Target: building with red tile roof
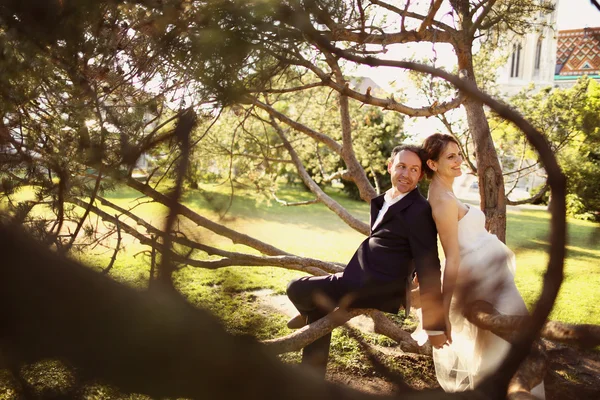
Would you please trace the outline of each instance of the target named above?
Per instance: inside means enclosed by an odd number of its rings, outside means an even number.
[[[561,87],[573,85],[580,76],[587,75],[591,78],[600,79],[600,27],[586,28],[558,31],[557,44],[556,65],[554,78],[555,84]]]

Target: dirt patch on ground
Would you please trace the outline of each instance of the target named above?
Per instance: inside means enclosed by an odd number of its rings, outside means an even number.
[[[582,350],[552,342],[546,341],[548,360],[545,380],[546,400],[600,400],[600,350]],[[358,374],[352,371],[347,371],[334,367],[329,367],[327,373],[327,379],[335,383],[373,394],[396,394],[398,390],[391,380],[378,375]],[[412,368],[419,378],[407,377],[407,383],[417,389],[434,388],[439,387],[435,381],[435,374],[432,364],[421,356],[406,354],[398,350],[394,356],[396,362],[402,364],[408,368]],[[270,290],[262,290],[254,292],[262,307],[271,311],[278,312],[289,317],[295,316],[297,312],[286,296],[276,295]],[[373,332],[371,319],[364,316],[359,316],[350,321],[352,325],[368,332]]]

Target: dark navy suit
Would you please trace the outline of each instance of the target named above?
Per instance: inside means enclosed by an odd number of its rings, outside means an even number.
[[[374,228],[369,236],[362,242],[343,272],[331,275],[303,277],[293,281],[288,286],[288,296],[300,313],[307,316],[309,323],[318,320],[331,311],[315,304],[314,298],[315,293],[320,293],[328,297],[332,305],[336,305],[348,294],[349,306],[355,308],[363,307],[373,308],[392,313],[397,313],[402,305],[408,313],[410,306],[410,293],[408,289],[415,270],[419,281],[421,300],[423,308],[423,328],[427,330],[444,330],[442,307],[440,268],[437,246],[437,233],[430,206],[426,199],[419,193],[418,189],[414,189],[398,202],[390,206],[380,223]],[[319,367],[325,373],[331,335],[329,334],[308,345],[303,352],[303,362]],[[384,204],[384,194],[371,200],[371,228]]]

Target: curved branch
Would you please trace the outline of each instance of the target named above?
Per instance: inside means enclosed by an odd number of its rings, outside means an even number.
[[[273,107],[262,102],[255,98],[245,98],[249,103],[253,104],[266,111],[271,116],[278,119],[293,128],[326,145],[338,155],[342,155],[342,146],[337,142],[328,136],[313,130],[305,125],[295,121],[274,109]]]
[[[343,207],[329,196],[315,183],[306,170],[302,162],[281,128],[276,122],[273,116],[270,116],[272,124],[292,159],[301,178],[307,187],[316,195],[318,199],[343,220],[349,226],[359,232],[367,236],[370,234],[370,229],[369,225],[359,220],[353,216]]]
[[[514,342],[518,336],[519,332],[529,326],[531,317],[527,316],[519,316],[505,315],[501,314],[488,303],[482,301],[478,301],[466,309],[465,315],[468,320],[479,327],[488,330],[510,342]],[[574,325],[555,321],[548,321],[542,327],[540,334],[541,337],[546,339],[579,346],[585,348],[591,348],[600,345],[600,326],[589,324]]]
[[[524,117],[507,105],[500,102],[479,90],[474,82],[433,67],[413,62],[385,60],[372,57],[360,57],[336,47],[316,32],[307,18],[294,14],[293,10],[282,7],[282,19],[287,22],[296,26],[314,41],[334,54],[354,62],[375,66],[388,66],[405,68],[433,75],[446,80],[475,99],[487,105],[503,118],[511,121],[524,132],[530,142],[538,152],[549,177],[548,181],[553,193],[551,228],[550,255],[541,295],[535,306],[531,320],[526,329],[522,329],[520,338],[511,348],[508,355],[498,370],[482,383],[483,390],[490,393],[500,391],[505,392],[510,380],[523,360],[551,310],[562,282],[566,240],[566,180],[549,145],[543,136]]]
[[[535,202],[541,199],[544,195],[549,189],[550,188],[548,182],[546,182],[542,188],[541,187],[540,191],[533,196],[527,199],[516,201],[509,200],[507,196],[506,201],[507,205],[513,205],[513,206],[517,205],[534,203]]]

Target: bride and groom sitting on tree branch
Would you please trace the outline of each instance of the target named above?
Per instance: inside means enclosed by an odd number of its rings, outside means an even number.
[[[465,307],[476,301],[485,301],[501,313],[509,315],[527,315],[527,310],[514,282],[514,254],[495,236],[485,230],[485,217],[482,211],[461,202],[453,193],[452,185],[455,178],[461,175],[462,156],[456,139],[449,135],[435,134],[426,139],[422,146],[400,145],[393,149],[388,165],[392,186],[386,193],[371,200],[370,220],[371,233],[360,245],[343,272],[325,276],[308,276],[291,281],[287,289],[288,296],[300,314],[288,321],[288,327],[296,329],[321,319],[335,308],[372,308],[396,314],[402,306],[408,315],[411,305],[411,286],[418,282],[420,323],[413,336],[421,346],[428,340],[432,346],[437,378],[442,388],[450,392],[472,389],[485,377],[495,371],[509,350],[510,344],[503,339],[470,323],[463,314]],[[324,375],[328,358],[331,337],[329,333],[303,348],[302,361]],[[419,192],[416,185],[426,175],[431,180],[427,201]],[[445,256],[444,267],[439,262],[437,240],[438,233]],[[542,382],[531,391],[538,398],[545,398]]]

